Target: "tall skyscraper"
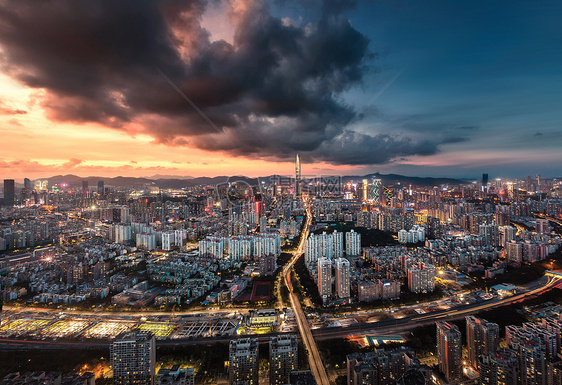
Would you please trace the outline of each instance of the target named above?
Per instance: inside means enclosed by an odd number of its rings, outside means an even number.
[[[104,195],[105,193],[104,181],[103,180],[99,180],[97,186],[99,196],[100,195]]]
[[[15,183],[13,179],[5,179],[4,182],[4,205],[7,206],[13,206],[15,201]]]
[[[295,183],[294,198],[296,199],[300,199],[302,194],[301,187],[302,189],[301,182],[301,167],[300,158],[298,154],[296,155],[295,172]]]
[[[328,297],[332,295],[332,267],[331,260],[327,258],[318,258],[318,288],[319,294],[325,302]]]
[[[362,199],[365,203],[369,198],[369,186],[368,181],[367,179],[363,179],[362,190]]]
[[[381,202],[381,198],[380,200],[381,194],[382,179],[374,178],[372,184],[372,193],[373,199],[375,204],[380,204]]]
[[[270,385],[281,385],[288,384],[289,382],[290,373],[298,369],[298,341],[296,335],[279,335],[281,336],[271,337],[269,346],[270,352]]]
[[[82,191],[84,192],[88,192],[89,186],[88,182],[87,180],[83,180],[82,183]]]
[[[456,325],[441,321],[436,323],[437,329],[437,348],[439,367],[440,371],[445,375],[445,378],[449,383],[460,379],[462,371],[462,350],[461,333]]]
[[[481,360],[484,355],[491,355],[497,350],[499,342],[499,327],[497,324],[489,322],[483,319],[472,316],[466,316],[466,324],[468,359],[469,364],[475,369],[478,370]]]
[[[350,298],[350,264],[348,260],[344,258],[338,258],[335,262],[335,281],[337,296],[340,298]]]
[[[258,385],[259,376],[258,369],[259,371],[258,352],[259,345],[257,339],[245,338],[234,340],[230,340],[229,351],[229,381],[231,385]]]
[[[114,339],[110,348],[110,358],[113,371],[114,384],[119,385],[149,385],[154,384],[156,356],[155,336],[151,333],[136,331],[122,333]]]
[[[482,191],[486,192],[487,190],[488,183],[489,177],[487,173],[483,173],[482,176]]]
[[[24,178],[24,188],[28,190],[28,191],[32,191],[34,186],[31,180],[27,178]]]

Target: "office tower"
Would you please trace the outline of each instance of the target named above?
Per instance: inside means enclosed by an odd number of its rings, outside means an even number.
[[[327,258],[318,258],[318,288],[319,294],[325,302],[327,298],[332,295],[332,267],[331,260]]]
[[[462,369],[462,353],[461,334],[457,326],[443,321],[436,322],[437,330],[437,348],[439,367],[440,371],[445,375],[445,379],[449,382],[455,381],[461,379]]]
[[[156,357],[155,337],[149,332],[132,331],[123,333],[118,336],[114,339],[110,348],[110,357],[113,373],[113,378],[116,385],[146,385],[154,384]]]
[[[89,186],[88,182],[87,180],[83,180],[82,183],[82,191],[84,192],[88,192]]]
[[[350,298],[350,264],[348,260],[343,258],[338,258],[335,262],[335,281],[337,296],[340,298]]]
[[[24,178],[24,188],[29,191],[32,191],[33,189],[33,184],[31,180],[27,178]]]
[[[487,191],[488,181],[489,178],[487,173],[483,173],[482,176],[482,191],[486,192]]]
[[[258,351],[259,345],[257,339],[245,338],[234,340],[230,340],[229,351],[229,381],[231,385],[258,385],[258,381],[259,375],[258,371],[259,367],[258,356]]]
[[[97,187],[97,191],[99,195],[104,195],[105,193],[104,181],[102,180],[100,181],[98,181]]]
[[[381,203],[381,192],[382,180],[380,179],[375,178],[374,180],[373,178],[372,189],[372,194],[374,203],[378,205],[379,204]]]
[[[367,179],[363,179],[362,186],[362,201],[364,202],[368,201],[369,197],[369,186],[368,181]]]
[[[478,370],[482,356],[492,354],[497,350],[499,342],[499,327],[496,323],[491,323],[483,319],[472,316],[465,317],[466,321],[467,344],[468,356],[468,362],[474,369]]]
[[[294,198],[296,199],[300,199],[302,191],[301,190],[302,186],[301,185],[301,165],[299,156],[297,153],[296,157],[295,170],[295,183]]]
[[[427,264],[423,263],[420,263],[411,267],[407,270],[408,274],[408,287],[410,291],[415,293],[430,292],[435,289],[435,269],[434,265]]]
[[[496,352],[483,355],[480,364],[480,385],[517,385],[519,376],[519,365],[518,358],[514,351],[510,349],[498,349]]]
[[[289,383],[289,379],[290,373],[298,369],[298,341],[296,335],[279,335],[281,336],[271,337],[269,345],[270,355],[270,385],[283,385]]]
[[[361,253],[361,234],[356,232],[354,232],[354,230],[349,231],[351,232],[346,232],[346,255],[349,256],[359,256]]]
[[[8,206],[10,207],[14,205],[15,199],[15,183],[13,179],[5,179],[4,182],[4,206]]]

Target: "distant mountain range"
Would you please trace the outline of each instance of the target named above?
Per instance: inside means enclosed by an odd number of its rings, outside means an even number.
[[[103,180],[106,187],[107,186],[132,187],[136,186],[149,185],[165,189],[176,189],[201,185],[215,185],[227,182],[241,181],[253,185],[263,182],[268,185],[281,178],[277,175],[255,178],[251,178],[243,176],[191,177],[184,177],[161,175],[157,175],[148,178],[130,177],[123,177],[121,176],[112,178],[92,176],[88,177],[81,177],[69,174],[70,175],[59,175],[48,178],[50,185],[66,183],[73,187],[82,188],[82,181],[87,181],[90,187],[95,187],[99,181]],[[375,173],[361,176],[341,176],[341,181],[345,183],[352,181],[360,182],[364,179],[372,180],[374,178],[381,179],[384,185],[403,185],[424,186],[457,185],[470,183],[466,180],[447,178],[417,177],[406,176],[395,174],[386,174]]]

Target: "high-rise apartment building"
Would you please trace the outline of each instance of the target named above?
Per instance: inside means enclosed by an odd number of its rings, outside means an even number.
[[[407,270],[408,276],[408,287],[410,291],[415,293],[430,292],[435,289],[435,269],[434,265],[422,263],[420,263],[411,267]]]
[[[508,243],[515,240],[516,238],[516,228],[511,226],[506,226],[502,227],[503,230],[501,246],[506,247]]]
[[[496,324],[474,316],[466,316],[466,324],[468,359],[469,364],[474,368],[478,370],[482,356],[492,354],[497,350],[499,342],[499,326]]]
[[[437,329],[437,355],[440,370],[444,375],[447,382],[457,381],[461,378],[462,370],[462,348],[461,333],[456,325],[441,321],[436,323]]]
[[[544,219],[538,218],[536,220],[536,232],[539,233],[545,233],[545,234],[550,232],[550,228],[548,219]]]
[[[326,258],[318,258],[318,287],[319,295],[325,300],[332,295],[332,264],[330,259]]]
[[[151,333],[136,331],[122,333],[114,339],[110,348],[110,356],[113,373],[114,384],[119,385],[154,385],[156,358],[155,336]]]
[[[257,385],[259,378],[258,352],[259,344],[257,339],[245,338],[234,340],[230,340],[229,351],[229,381],[231,385]]]
[[[345,248],[347,256],[359,256],[361,253],[361,234],[351,230],[350,232],[346,232],[345,236],[346,240],[346,244]]]
[[[494,223],[489,224],[483,224],[479,226],[479,235],[482,237],[485,244],[495,246],[500,246],[499,226]]]
[[[344,258],[338,258],[335,262],[335,283],[337,296],[340,298],[350,298],[350,264],[348,260]]]
[[[377,349],[371,352],[361,353],[358,352],[347,355],[347,369],[348,385],[364,385],[368,384],[385,385],[389,385],[396,384],[398,379],[401,378],[408,369],[419,367],[419,362],[411,349],[402,347],[393,350]]]
[[[131,225],[126,224],[122,223],[119,223],[114,226],[114,238],[116,243],[127,243],[131,241],[132,239],[132,230]]]
[[[289,382],[290,373],[298,369],[298,340],[296,335],[279,335],[281,336],[271,337],[269,345],[270,353],[270,385],[281,385],[288,384]]]
[[[487,354],[483,355],[480,363],[480,367],[479,371],[480,375],[480,385],[518,385],[519,375],[519,364],[517,355],[512,349],[498,349],[497,351],[491,354]]]

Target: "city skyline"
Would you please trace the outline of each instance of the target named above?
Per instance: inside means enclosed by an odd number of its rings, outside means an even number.
[[[361,175],[377,172],[422,176],[476,178],[484,171],[495,177],[558,176],[561,114],[556,107],[557,83],[561,76],[559,51],[552,49],[561,35],[556,23],[562,13],[560,4],[511,2],[509,7],[481,2],[467,4],[440,2],[427,6],[412,2],[313,1],[188,1],[173,4],[156,2],[135,7],[134,15],[108,2],[74,7],[69,18],[70,2],[60,0],[35,7],[8,1],[1,5],[0,132],[4,144],[0,167],[3,178],[37,178],[69,173],[84,176],[151,176],[157,174],[187,176],[245,175],[255,177],[265,168],[276,174],[292,174],[294,158],[298,152],[309,173]]]

